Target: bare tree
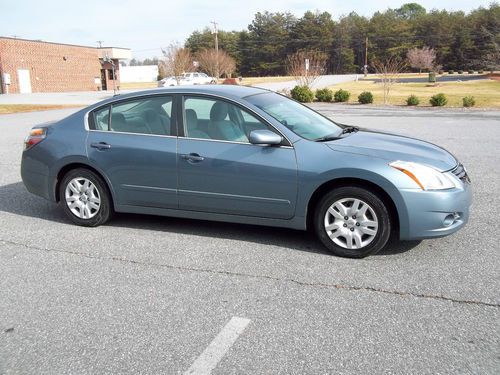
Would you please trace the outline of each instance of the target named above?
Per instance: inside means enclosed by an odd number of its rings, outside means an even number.
[[[384,61],[375,61],[372,65],[378,75],[380,75],[383,86],[383,94],[384,104],[387,104],[390,95],[390,91],[393,84],[397,83],[397,80],[400,74],[406,66],[405,62],[394,56]]]
[[[158,63],[162,65],[162,71],[164,71],[166,75],[174,76],[179,85],[181,76],[184,72],[188,71],[192,68],[193,64],[193,59],[189,50],[182,47],[178,44],[173,43],[167,47],[162,50],[163,55],[163,59]]]
[[[319,76],[324,73],[328,56],[327,54],[316,50],[312,51],[299,51],[287,56],[287,68],[288,74],[294,77],[299,86],[306,86],[310,87]]]
[[[204,49],[196,54],[196,58],[199,64],[201,69],[211,76],[216,78],[218,80],[220,76],[225,76],[230,78],[234,72],[236,68],[236,64],[234,59],[225,51],[220,49],[217,51],[214,49]]]
[[[434,62],[436,58],[436,52],[431,48],[426,46],[421,49],[415,48],[410,49],[407,53],[407,57],[409,64],[411,67],[419,69],[420,74],[424,68],[430,71],[434,68]]]

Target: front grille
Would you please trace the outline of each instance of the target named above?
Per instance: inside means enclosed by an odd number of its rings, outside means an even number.
[[[454,175],[458,177],[463,183],[470,183],[471,181],[464,166],[460,163],[459,163],[456,168],[451,171]]]

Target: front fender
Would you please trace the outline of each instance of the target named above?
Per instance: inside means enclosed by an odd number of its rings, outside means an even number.
[[[408,188],[404,179],[404,175],[400,172],[388,166],[387,161],[379,158],[372,158],[362,155],[339,152],[328,149],[328,152],[324,154],[320,163],[316,160],[304,159],[298,161],[303,165],[299,169],[299,178],[297,210],[297,216],[303,216],[304,224],[306,223],[309,203],[317,191],[327,184],[335,184],[335,181],[339,181],[349,179],[357,180],[361,182],[365,181],[375,185],[381,189],[388,195],[395,205],[399,218],[400,238],[406,238],[409,232],[409,219],[408,208],[402,195],[399,188]]]

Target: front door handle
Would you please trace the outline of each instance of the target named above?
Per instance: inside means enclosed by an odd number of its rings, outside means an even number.
[[[98,142],[100,143],[91,143],[90,147],[96,148],[100,150],[110,149],[111,147],[111,145],[107,143],[103,142]]]
[[[192,153],[188,154],[183,154],[181,155],[182,159],[192,162],[200,162],[204,160],[204,157],[203,157],[196,153]]]

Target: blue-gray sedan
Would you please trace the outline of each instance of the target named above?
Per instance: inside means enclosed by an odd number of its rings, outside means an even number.
[[[378,252],[385,247],[392,234],[402,240],[431,238],[452,234],[467,223],[471,201],[470,181],[465,168],[449,153],[436,145],[406,137],[370,131],[336,123],[305,106],[276,93],[256,88],[216,85],[153,90],[117,96],[93,105],[55,123],[34,127],[26,139],[21,170],[24,183],[29,191],[60,204],[69,218],[78,225],[97,226],[108,221],[115,211],[285,227],[304,230],[311,227],[328,250],[339,256],[361,257]]]

